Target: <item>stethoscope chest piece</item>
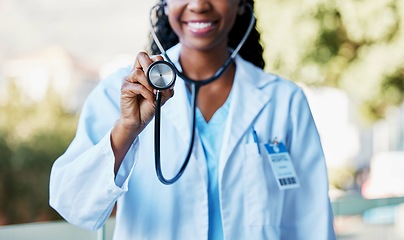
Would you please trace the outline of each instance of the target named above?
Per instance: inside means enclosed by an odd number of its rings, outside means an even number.
[[[153,62],[147,69],[146,74],[146,76],[148,81],[150,85],[154,88],[158,90],[162,90],[169,89],[175,82],[176,78],[176,74],[174,66],[170,62],[161,60]]]

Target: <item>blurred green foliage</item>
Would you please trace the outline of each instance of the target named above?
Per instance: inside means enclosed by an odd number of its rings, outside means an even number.
[[[64,111],[60,100],[56,93],[49,90],[45,98],[38,102],[28,101],[13,83],[13,81],[9,81],[7,101],[0,103],[0,225],[59,219],[58,214],[48,206],[48,190],[50,169],[55,159],[63,153],[74,136],[77,120],[77,115]]]
[[[404,100],[404,1],[400,0],[367,1],[361,0],[350,1],[338,0],[257,0],[256,9],[265,47],[265,57],[267,64],[267,70],[310,85],[339,87],[347,92],[357,105],[365,120],[374,121],[384,117],[387,109],[391,106],[401,104]]]

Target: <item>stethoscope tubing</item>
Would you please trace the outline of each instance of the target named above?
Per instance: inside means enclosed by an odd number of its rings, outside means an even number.
[[[161,164],[160,151],[160,138],[161,110],[162,92],[157,90],[156,99],[156,106],[154,131],[155,133],[154,137],[155,141],[154,140],[155,147],[155,166],[156,174],[158,178],[163,184],[168,185],[175,183],[182,175],[186,168],[189,162],[193,147],[196,123],[196,103],[198,92],[198,86],[192,84],[193,88],[193,92],[194,92],[191,105],[192,105],[192,125],[191,136],[189,145],[186,157],[179,171],[173,178],[169,179],[165,178],[162,172]]]
[[[251,5],[247,4],[246,5],[251,11],[251,20],[249,25],[245,34],[236,48],[226,60],[222,66],[212,77],[202,80],[195,80],[188,77],[175,66],[169,57],[161,44],[157,35],[154,30],[152,21],[150,17],[150,27],[152,36],[161,53],[169,64],[175,73],[192,87],[192,104],[191,102],[192,110],[192,125],[190,142],[186,157],[178,173],[173,178],[169,179],[165,178],[162,172],[161,164],[160,143],[161,106],[162,98],[162,89],[158,89],[156,96],[155,119],[155,124],[154,129],[155,133],[154,137],[155,155],[155,166],[156,174],[160,182],[166,185],[174,184],[183,174],[189,162],[192,153],[194,142],[196,123],[196,108],[199,89],[204,85],[208,84],[221,77],[230,65],[245,42],[251,31],[255,23],[255,19],[254,12]],[[150,15],[151,17],[153,10],[157,7],[161,7],[161,4],[165,4],[165,0],[161,3],[157,4],[151,8]],[[149,70],[147,70],[147,76],[149,83],[151,83],[149,76]]]

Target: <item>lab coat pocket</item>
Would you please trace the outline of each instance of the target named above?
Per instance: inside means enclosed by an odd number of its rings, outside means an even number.
[[[260,151],[258,151],[258,146],[255,142],[245,144],[244,172],[243,176],[245,184],[246,212],[249,225],[266,225],[279,226],[280,221],[281,203],[282,203],[281,199],[282,195],[273,176],[271,167],[268,160],[268,157],[262,144],[260,144]]]

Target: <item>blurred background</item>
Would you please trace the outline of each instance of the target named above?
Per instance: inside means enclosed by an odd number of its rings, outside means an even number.
[[[335,226],[339,239],[404,239],[404,14],[404,0],[339,1],[335,0],[256,0],[256,13],[265,51],[266,71],[274,73],[295,81],[305,90],[321,137],[327,161],[330,184],[330,192],[335,218]],[[148,48],[148,12],[154,1],[122,0],[118,2],[110,0],[64,1],[38,0],[34,1],[14,0],[0,0],[0,239],[13,231],[31,228],[34,222],[39,228],[62,220],[48,205],[48,188],[50,168],[55,159],[63,153],[74,136],[79,113],[84,100],[98,81],[117,69],[132,64],[137,53]]]

